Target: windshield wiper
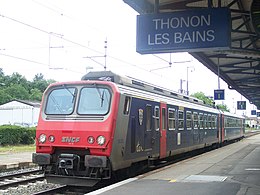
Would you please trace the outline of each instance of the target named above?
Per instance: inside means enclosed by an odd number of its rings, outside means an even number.
[[[104,97],[104,89],[101,96],[101,107],[103,107]]]
[[[101,105],[99,106],[103,107],[104,97],[104,90],[102,91],[102,95],[100,90],[101,89],[97,87],[96,83],[94,83],[94,85],[99,95],[101,101]]]
[[[65,89],[73,96],[71,104],[72,103],[73,103],[75,99],[76,95],[76,91],[75,89],[73,94],[66,85],[63,85],[64,89]]]

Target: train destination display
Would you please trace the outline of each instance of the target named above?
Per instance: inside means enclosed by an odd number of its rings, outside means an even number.
[[[185,51],[201,51],[209,48],[222,49],[228,49],[230,46],[230,31],[231,27],[230,16],[230,10],[227,8],[213,8],[211,9],[200,9],[158,14],[146,14],[137,16],[137,42],[136,51],[142,54]]]

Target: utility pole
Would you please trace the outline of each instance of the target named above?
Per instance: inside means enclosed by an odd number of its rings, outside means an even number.
[[[82,58],[87,58],[102,66],[103,66],[103,67],[106,72],[107,66],[107,38],[104,42],[104,46],[105,52],[104,50],[104,55],[98,56],[90,56],[84,57]],[[104,60],[104,65],[101,63],[95,60],[94,58],[101,58],[104,57],[105,61]]]
[[[188,75],[189,71],[190,68],[192,73],[195,69],[193,66],[187,66],[187,73],[186,77],[187,75],[186,86],[186,92],[188,96],[189,94],[189,73]]]

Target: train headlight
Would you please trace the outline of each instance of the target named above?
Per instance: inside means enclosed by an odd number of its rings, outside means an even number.
[[[45,134],[41,134],[39,138],[39,142],[41,143],[45,143],[46,141],[47,136]]]
[[[50,136],[49,137],[49,141],[53,143],[55,141],[55,137],[52,135]]]
[[[98,136],[97,139],[97,143],[102,146],[103,145],[105,144],[106,140],[104,136]]]
[[[93,144],[95,140],[93,136],[89,136],[87,140],[89,144]]]

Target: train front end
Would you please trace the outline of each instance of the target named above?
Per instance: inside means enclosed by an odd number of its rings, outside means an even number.
[[[119,94],[117,86],[113,82],[99,81],[79,81],[77,82],[59,83],[50,85],[44,94],[36,134],[36,153],[33,154],[32,159],[33,163],[37,164],[43,168],[46,177],[49,182],[58,183],[69,185],[86,186],[92,186],[104,179],[110,179],[111,175],[111,165],[109,158],[111,151],[116,120],[119,98]]]

